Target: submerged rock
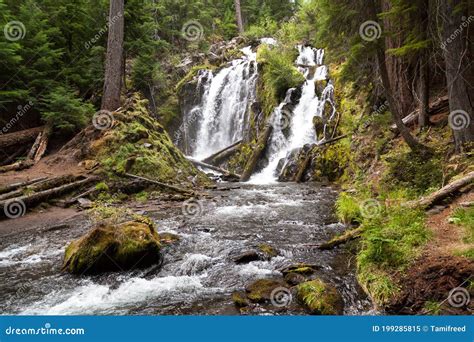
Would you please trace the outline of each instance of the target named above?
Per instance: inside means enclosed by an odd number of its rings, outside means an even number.
[[[312,315],[341,315],[343,312],[343,307],[344,305],[342,297],[336,288],[326,283],[319,279],[313,280],[299,284],[296,288],[297,292],[297,298]]]
[[[160,239],[153,226],[144,222],[139,222],[131,221],[120,225],[102,224],[98,226],[84,236],[72,242],[67,248],[65,253],[63,269],[69,273],[82,275],[87,274],[95,274],[112,271],[123,271],[132,269],[149,267],[154,264],[158,264],[162,261],[162,257]]]

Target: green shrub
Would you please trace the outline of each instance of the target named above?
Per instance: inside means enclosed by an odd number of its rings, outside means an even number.
[[[85,126],[90,117],[94,114],[95,111],[92,105],[83,101],[77,97],[72,89],[67,87],[58,86],[46,95],[42,101],[42,105],[46,108],[42,116],[44,121],[53,123],[54,127],[60,130],[70,132],[80,129]]]

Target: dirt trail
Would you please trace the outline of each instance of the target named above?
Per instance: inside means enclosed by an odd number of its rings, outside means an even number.
[[[432,238],[425,247],[420,256],[408,270],[398,276],[399,280],[398,284],[401,289],[399,296],[389,305],[388,312],[400,314],[434,314],[433,309],[427,308],[427,302],[437,303],[439,312],[443,314],[474,314],[474,289],[460,289],[466,293],[463,306],[459,307],[451,305],[449,300],[451,291],[461,288],[468,288],[474,274],[474,262],[467,258],[455,255],[473,246],[463,241],[466,234],[465,228],[448,222],[455,209],[459,208],[462,203],[474,201],[474,193],[472,192],[458,198],[448,207],[438,213],[428,215],[427,226],[432,233]]]

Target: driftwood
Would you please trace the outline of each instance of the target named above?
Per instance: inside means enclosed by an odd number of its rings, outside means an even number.
[[[249,180],[255,170],[256,167],[259,160],[267,147],[268,141],[273,131],[273,125],[267,125],[264,131],[259,138],[257,144],[256,148],[254,150],[252,155],[246,165],[243,173],[239,181],[245,182]]]
[[[238,180],[242,177],[229,171],[216,166],[212,165],[202,162],[196,160],[191,158],[187,157],[188,160],[197,166],[198,166],[222,173],[222,174],[231,178],[236,178],[234,179]]]
[[[210,164],[216,166],[220,165],[228,159],[234,154],[238,151],[242,143],[242,140],[241,140],[225,148],[202,160],[203,163]]]
[[[153,180],[143,177],[127,173],[125,175],[131,178],[133,178],[148,182],[149,183],[154,184],[167,189],[172,190],[179,193],[192,194],[193,192],[189,190],[177,187],[173,185],[168,184]]]
[[[38,183],[47,179],[49,178],[45,177],[40,177],[42,178],[38,178],[22,182],[14,183],[6,186],[0,187],[0,194],[4,194],[27,186]]]
[[[456,192],[460,190],[464,187],[474,182],[474,170],[462,178],[452,182],[439,190],[431,194],[416,201],[412,201],[407,203],[409,207],[420,207],[428,209],[437,203],[443,200]]]
[[[335,237],[329,241],[325,243],[318,245],[318,249],[323,250],[329,250],[353,240],[360,238],[362,233],[362,229],[360,228],[355,228],[357,229],[350,230],[339,236]]]
[[[0,135],[0,149],[4,149],[12,146],[21,145],[34,141],[37,137],[45,128],[41,126],[42,127],[37,127],[33,128],[12,133],[4,134]]]
[[[25,195],[2,201],[0,201],[0,207],[3,209],[2,214],[6,216],[4,211],[8,208],[8,204],[14,202],[23,204],[25,208],[29,208],[47,200],[58,197],[64,194],[72,191],[98,180],[99,178],[94,176],[57,187],[42,191],[33,193],[29,195]]]

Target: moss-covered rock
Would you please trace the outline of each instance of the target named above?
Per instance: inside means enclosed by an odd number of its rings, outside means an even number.
[[[343,300],[338,290],[322,281],[322,280],[317,279],[299,284],[296,288],[297,290],[297,297],[311,314],[318,315],[339,315],[343,313]]]
[[[267,302],[271,300],[271,295],[274,289],[285,286],[285,285],[282,281],[271,279],[260,279],[247,286],[246,290],[247,292],[247,297],[251,302],[256,303],[262,303]]]
[[[245,307],[250,305],[250,302],[245,293],[241,292],[234,292],[232,295],[232,299],[235,305],[239,308]]]
[[[277,256],[279,254],[277,250],[273,247],[267,244],[260,244],[258,247],[259,251],[263,254],[264,259],[266,259],[268,260],[272,258]]]
[[[181,151],[174,145],[169,136],[161,124],[150,116],[147,106],[147,102],[136,95],[129,102],[122,113],[113,113],[115,123],[113,128],[104,133],[101,138],[93,142],[91,149],[92,153],[96,156],[95,160],[100,160],[104,170],[110,176],[119,176],[125,173],[130,173],[166,183],[185,185],[191,186],[191,179],[202,185],[209,185],[210,181],[204,173],[195,168],[193,164],[187,160]]]
[[[161,233],[159,234],[160,240],[160,242],[165,245],[171,245],[179,242],[181,238],[178,235],[170,233]]]
[[[101,224],[81,238],[70,243],[65,252],[63,269],[68,272],[81,275],[86,274],[94,274],[112,271],[121,271],[147,267],[161,262],[162,258],[160,239],[152,224],[144,222],[131,221],[117,225],[107,224]]]

